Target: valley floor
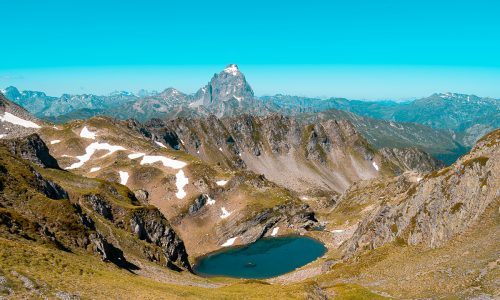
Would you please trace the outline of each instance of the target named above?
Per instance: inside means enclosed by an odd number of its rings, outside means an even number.
[[[445,247],[434,249],[396,244],[391,244],[364,254],[356,259],[339,262],[337,249],[331,247],[322,258],[294,272],[269,280],[241,280],[225,278],[202,278],[185,272],[177,273],[143,261],[132,261],[141,267],[137,273],[120,269],[109,263],[105,263],[95,256],[64,252],[25,241],[0,240],[0,292],[5,296],[10,289],[12,298],[39,298],[82,299],[290,299],[330,299],[425,298],[470,298],[482,296],[486,299],[500,296],[498,285],[500,271],[498,258],[500,223],[498,216],[499,206],[498,200],[484,215],[483,221],[449,243]],[[325,240],[332,237],[331,233],[319,232],[313,236]]]

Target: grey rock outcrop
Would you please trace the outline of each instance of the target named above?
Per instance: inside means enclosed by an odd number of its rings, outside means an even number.
[[[183,269],[188,270],[192,270],[188,260],[188,256],[182,240],[177,235],[160,211],[156,209],[145,208],[135,210],[129,220],[130,230],[135,233],[139,239],[144,240],[161,248],[164,258],[159,261],[164,262],[168,267],[175,270],[179,270]]]
[[[422,244],[432,248],[440,246],[475,223],[480,221],[483,213],[492,205],[498,206],[500,199],[500,179],[498,171],[500,167],[500,130],[496,130],[481,139],[471,152],[463,157],[451,166],[426,175],[421,181],[406,190],[403,201],[399,201],[397,205],[383,205],[368,216],[363,220],[352,237],[343,247],[347,256],[363,250],[377,248],[389,242],[396,241],[412,245]]]
[[[254,215],[250,216],[244,221],[238,220],[231,221],[225,224],[221,227],[217,228],[217,236],[220,238],[219,243],[221,244],[228,239],[234,237],[239,237],[241,243],[245,244],[254,242],[263,236],[278,223],[284,224],[286,226],[297,230],[302,229],[309,229],[319,225],[311,209],[306,205],[300,205],[296,203],[288,203],[258,212]]]
[[[401,173],[406,170],[411,170],[422,173],[431,172],[444,167],[443,163],[437,160],[427,153],[423,151],[419,150],[415,148],[382,148],[380,150],[381,154],[398,167],[398,173]]]
[[[50,153],[48,148],[44,142],[37,133],[29,135],[23,138],[12,139],[6,140],[0,140],[0,144],[4,144],[7,148],[13,155],[17,155],[39,166],[46,168],[53,168],[58,169],[60,168],[57,161]]]

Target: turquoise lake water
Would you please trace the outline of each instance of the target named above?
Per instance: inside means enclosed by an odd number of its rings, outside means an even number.
[[[318,241],[311,238],[299,236],[289,236],[285,237],[266,238],[258,240],[254,243],[240,247],[231,247],[208,255],[203,257],[195,264],[194,269],[196,273],[202,276],[224,276],[228,277],[260,279],[273,277],[284,274],[315,260],[323,255],[326,251],[324,245]]]

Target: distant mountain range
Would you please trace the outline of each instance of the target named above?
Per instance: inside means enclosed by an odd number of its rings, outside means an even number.
[[[90,94],[78,95],[65,94],[60,97],[51,97],[42,92],[28,91],[19,92],[15,87],[8,87],[2,91],[8,99],[22,106],[37,117],[58,123],[78,119],[85,119],[98,115],[106,115],[121,119],[135,119],[142,122],[155,118],[168,119],[205,117],[212,114],[220,118],[231,117],[246,114],[261,116],[278,113],[287,116],[292,116],[305,122],[333,119],[348,119],[365,135],[369,142],[378,147],[410,147],[415,146],[430,153],[448,164],[452,162],[474,144],[480,137],[496,128],[500,128],[500,100],[453,93],[434,94],[426,98],[406,102],[386,101],[364,101],[339,98],[322,99],[283,95],[256,97],[244,75],[235,64],[230,64],[194,94],[185,94],[173,88],[169,88],[159,93],[142,90],[135,95],[128,92],[116,92],[106,96],[98,96]]]

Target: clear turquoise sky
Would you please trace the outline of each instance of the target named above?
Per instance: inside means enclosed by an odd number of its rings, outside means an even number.
[[[106,93],[116,90],[161,89],[172,86],[187,92],[193,92],[228,63],[237,63],[258,95],[280,93],[316,96],[338,96],[369,99],[419,97],[435,92],[460,92],[500,98],[500,1],[494,0],[432,0],[407,1],[401,0],[313,0],[193,1],[143,0],[139,1],[97,0],[17,0],[1,2],[2,14],[0,58],[0,87],[15,85],[22,89],[44,90],[50,94],[91,92]]]

